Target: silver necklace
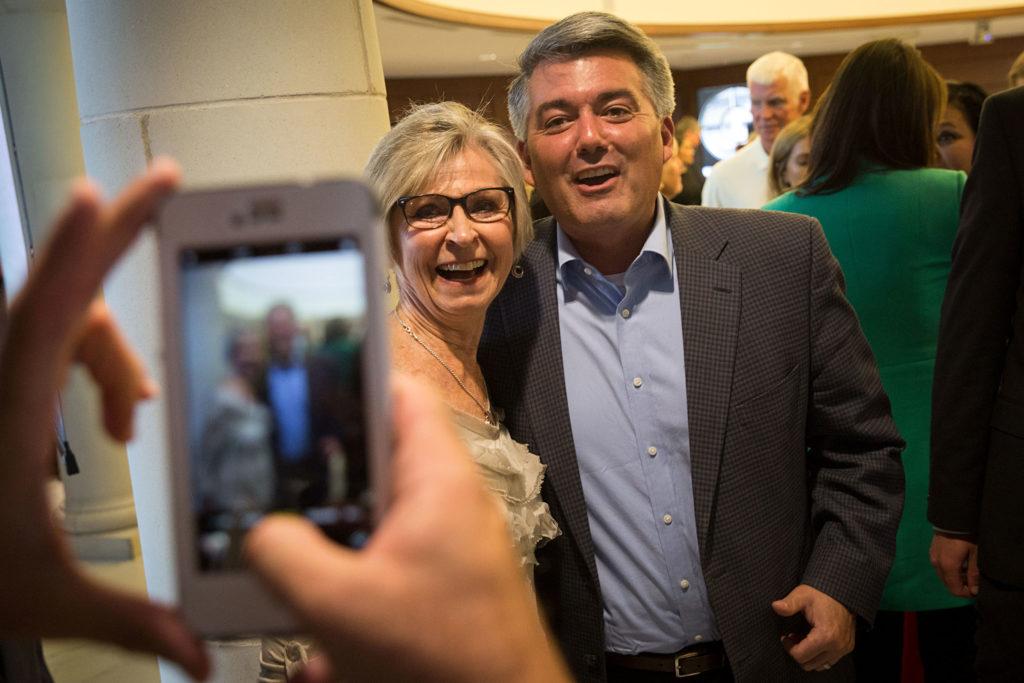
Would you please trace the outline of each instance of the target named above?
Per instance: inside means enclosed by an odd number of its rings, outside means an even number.
[[[431,355],[452,377],[467,396],[473,401],[483,414],[485,422],[492,426],[496,426],[497,423],[492,411],[484,406],[468,389],[463,382],[449,365],[415,333],[411,328],[401,317],[396,308],[394,314],[402,328],[408,335]]]

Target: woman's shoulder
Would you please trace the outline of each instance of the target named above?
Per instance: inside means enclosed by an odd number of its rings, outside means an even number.
[[[762,207],[764,210],[783,211],[793,211],[795,207],[799,206],[802,198],[796,192],[792,190],[773,199]]]
[[[952,192],[959,195],[966,180],[966,174],[961,171],[938,168],[925,167],[916,169],[896,170],[889,170],[880,174],[867,174],[868,177],[876,177],[888,185],[900,188],[904,187],[918,191]]]
[[[804,194],[798,189],[791,190],[772,200],[762,207],[765,210],[807,215],[822,220],[824,215],[830,215],[835,210],[836,206],[834,195],[846,193],[850,188],[846,188],[838,192],[826,194]]]

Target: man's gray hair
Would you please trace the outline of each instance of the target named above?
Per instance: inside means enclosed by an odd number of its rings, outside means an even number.
[[[785,77],[791,94],[796,96],[805,91],[809,91],[809,84],[807,70],[802,60],[791,54],[779,51],[775,51],[763,55],[750,64],[747,71],[746,80],[748,85],[754,83],[767,86],[772,85],[780,76]]]
[[[643,78],[643,92],[651,101],[659,117],[671,116],[675,107],[674,83],[668,61],[653,40],[632,24],[611,14],[589,11],[571,15],[546,28],[534,38],[518,60],[519,73],[509,86],[508,97],[509,116],[516,137],[525,142],[530,104],[528,100],[528,82],[534,70],[541,64],[551,61],[567,61],[598,51],[623,53],[633,59]]]
[[[502,184],[512,187],[516,196],[512,211],[512,237],[514,254],[517,259],[532,238],[533,232],[521,161],[506,131],[480,114],[456,102],[439,102],[414,106],[376,145],[364,170],[365,177],[376,194],[384,215],[390,253],[394,262],[400,267],[399,228],[392,225],[391,218],[399,196],[421,194],[435,179],[439,169],[470,149],[479,151],[493,163]]]

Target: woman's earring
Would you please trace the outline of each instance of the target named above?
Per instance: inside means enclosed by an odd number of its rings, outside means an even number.
[[[511,270],[511,274],[513,278],[519,279],[524,276],[524,269],[520,263],[515,263]]]
[[[384,285],[384,292],[388,294],[392,293],[392,287],[390,277],[390,273],[387,273]]]

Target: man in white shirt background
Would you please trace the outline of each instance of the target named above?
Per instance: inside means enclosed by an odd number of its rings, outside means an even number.
[[[768,181],[769,153],[777,135],[785,125],[803,115],[809,106],[810,94],[806,68],[800,59],[787,53],[775,51],[761,56],[748,67],[746,79],[749,91],[755,138],[732,157],[717,163],[705,183],[702,193],[702,204],[706,206],[732,208],[759,208],[772,198]]]

